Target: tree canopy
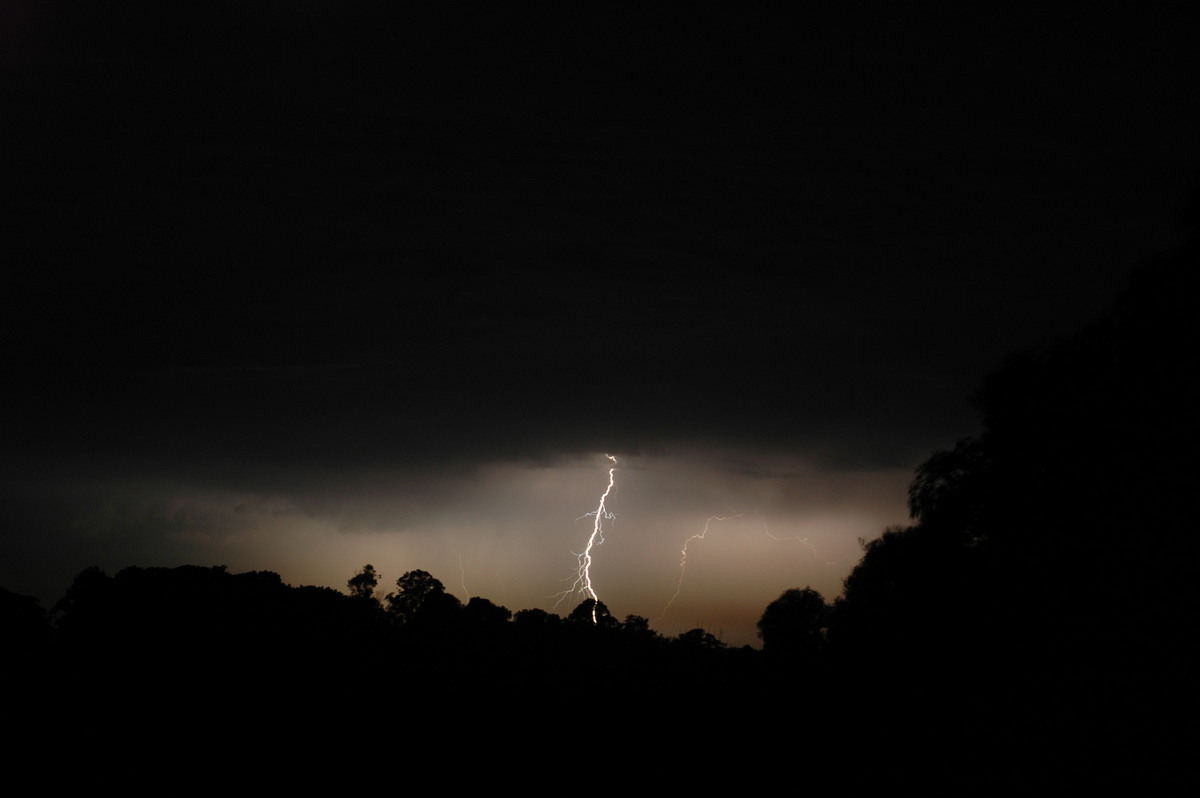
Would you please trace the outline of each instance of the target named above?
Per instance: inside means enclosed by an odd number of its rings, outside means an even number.
[[[457,598],[447,592],[442,582],[424,570],[414,570],[405,573],[396,580],[397,591],[387,594],[385,601],[388,612],[399,624],[428,627],[451,623],[462,605]]]
[[[819,592],[806,587],[786,590],[775,600],[768,605],[757,624],[759,637],[763,642],[763,649],[768,655],[800,661],[815,661],[824,649],[830,609]]]

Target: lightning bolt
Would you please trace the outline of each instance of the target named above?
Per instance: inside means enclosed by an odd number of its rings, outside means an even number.
[[[725,521],[741,517],[741,513],[728,516],[710,516],[706,521],[703,531],[686,538],[681,551],[680,572],[675,591],[659,615],[651,621],[656,622],[663,619],[676,599],[680,594],[686,571],[688,548],[693,540],[703,540],[707,534],[713,521]]]
[[[468,601],[471,597],[471,594],[467,587],[465,579],[465,569],[464,569],[462,556],[460,553],[458,557],[458,562],[460,573],[460,582],[465,596]]]
[[[662,611],[652,622],[656,622],[662,620],[680,594],[686,573],[688,547],[692,542],[705,539],[713,522],[722,522],[743,517],[746,513],[736,513],[726,516],[710,516],[706,521],[702,531],[686,539],[681,550],[680,571],[675,591],[664,607]],[[819,553],[806,536],[796,536],[780,537],[771,533],[764,518],[756,511],[751,513],[758,518],[762,526],[763,533],[773,540],[783,542],[797,542],[804,546],[816,557],[831,566],[836,562],[828,559]]]
[[[571,587],[559,594],[555,607],[568,597],[575,594],[585,594],[592,599],[592,624],[598,623],[597,610],[599,599],[593,585],[591,575],[592,549],[603,543],[603,521],[615,519],[615,515],[607,510],[606,503],[615,486],[615,473],[617,465],[617,459],[609,453],[604,456],[614,464],[608,470],[608,484],[601,496],[596,510],[586,513],[577,520],[587,517],[594,517],[592,533],[587,540],[584,550],[576,555],[578,567],[574,581]]]

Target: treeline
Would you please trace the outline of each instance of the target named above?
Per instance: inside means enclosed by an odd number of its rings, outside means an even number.
[[[130,661],[159,662],[181,670],[233,658],[262,665],[370,672],[399,665],[411,669],[430,662],[441,676],[450,671],[477,676],[477,671],[525,673],[539,670],[536,663],[571,656],[702,658],[708,653],[726,651],[725,644],[701,628],[668,639],[651,630],[647,619],[632,614],[619,622],[603,602],[583,601],[564,617],[537,608],[513,612],[480,596],[465,603],[446,591],[442,582],[423,570],[408,571],[396,580],[395,590],[382,595],[375,567],[369,564],[348,580],[346,593],[326,587],[290,587],[275,572],[230,573],[225,566],[127,567],[111,577],[93,566],[78,575],[49,615],[31,598],[4,593],[8,642],[17,657],[8,661],[10,670],[61,661],[86,672]],[[731,655],[736,659],[759,653],[748,647]]]
[[[79,575],[49,618],[33,600],[3,593],[6,682],[37,687],[48,711],[31,715],[42,734],[56,734],[64,716],[86,732],[106,763],[114,757],[104,732],[115,715],[199,744],[179,718],[214,716],[237,752],[255,746],[260,731],[312,756],[297,759],[316,773],[320,761],[403,761],[416,770],[443,756],[456,778],[487,786],[512,778],[620,786],[656,778],[674,786],[742,786],[768,776],[855,792],[871,788],[949,789],[962,794],[1195,788],[1199,666],[1200,542],[1193,516],[1200,403],[1200,291],[1195,243],[1136,272],[1127,290],[1103,319],[1068,340],[1013,357],[984,382],[976,396],[983,432],[931,457],[918,469],[909,493],[912,522],[871,541],[832,604],[809,589],[789,590],[763,611],[762,650],[729,648],[703,629],[664,639],[637,615],[620,620],[586,602],[564,617],[538,610],[511,611],[479,597],[461,604],[430,573],[409,571],[384,595],[370,565],[349,579],[346,591],[285,585],[272,573],[228,574],[223,568],[128,568],[110,577],[92,568]],[[178,770],[200,767],[152,732],[139,741]]]
[[[149,773],[214,790],[237,780],[243,771],[267,780],[271,788],[339,787],[344,764],[365,761],[417,770],[450,770],[457,785],[486,786],[512,772],[511,757],[539,753],[528,779],[568,779],[576,767],[588,773],[596,766],[582,737],[621,734],[604,748],[671,751],[684,734],[723,725],[722,719],[743,712],[734,704],[760,689],[756,649],[731,649],[700,628],[669,639],[652,631],[645,617],[614,618],[603,603],[583,602],[564,617],[538,609],[511,611],[479,596],[462,603],[427,571],[409,571],[383,596],[370,564],[349,579],[347,589],[288,585],[274,572],[230,573],[225,567],[125,568],[111,576],[94,567],[80,573],[48,615],[30,598],[4,593],[7,683],[23,685],[9,723],[61,747],[66,726],[72,767],[84,785],[123,786]],[[259,760],[265,747],[307,753],[264,775]],[[619,768],[587,776],[592,785],[629,775]],[[668,772],[678,765],[663,758],[647,767]]]

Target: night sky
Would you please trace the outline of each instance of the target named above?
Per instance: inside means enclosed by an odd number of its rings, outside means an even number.
[[[615,616],[644,615],[664,635],[702,626],[731,644],[755,643],[754,622],[783,589],[811,585],[832,600],[866,540],[907,519],[906,489],[916,464],[978,430],[969,394],[1010,353],[1072,333],[1100,314],[1135,268],[1179,243],[1200,166],[1195,14],[1161,12],[1121,18],[872,15],[789,19],[599,10],[550,18],[385,3],[263,2],[178,7],[156,3],[5,2],[0,19],[3,393],[0,585],[52,605],[84,567],[207,565],[278,572],[287,583],[338,587],[369,561],[390,585],[406,570],[427,569],[462,600],[478,594],[511,608],[572,609],[580,596],[554,603],[570,583],[608,477],[606,453],[618,458],[603,544],[593,551],[593,584]],[[704,540],[691,542],[681,584],[681,546],[717,515]]]

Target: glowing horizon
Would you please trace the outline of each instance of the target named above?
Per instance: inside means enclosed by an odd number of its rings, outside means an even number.
[[[464,602],[476,595],[516,610],[562,608],[564,558],[579,550],[578,519],[589,518],[588,533],[603,534],[593,513],[578,514],[580,506],[593,506],[607,522],[618,479],[597,503],[597,465],[615,467],[610,458],[569,458],[543,465],[496,463],[466,469],[366,471],[332,480],[326,475],[294,476],[285,482],[231,481],[225,488],[208,480],[127,474],[88,484],[43,482],[38,488],[73,559],[58,564],[43,587],[5,586],[37,595],[51,607],[77,573],[94,564],[111,574],[127,566],[225,565],[234,571],[274,570],[286,583],[324,585],[344,592],[346,581],[367,562],[375,564],[383,593],[407,570],[428,570]],[[615,618],[637,615],[652,620],[656,631],[671,636],[700,625],[735,645],[756,644],[754,625],[766,605],[786,589],[810,585],[831,600],[860,554],[857,538],[873,538],[906,518],[905,493],[912,472],[902,469],[833,471],[819,468],[799,458],[758,461],[762,468],[732,467],[720,452],[682,451],[678,453],[621,457],[619,534],[608,534],[600,557],[589,563],[593,586]],[[703,540],[692,540],[711,516],[729,516],[728,507],[756,507],[711,528]],[[689,540],[685,580],[681,582],[681,544]]]

